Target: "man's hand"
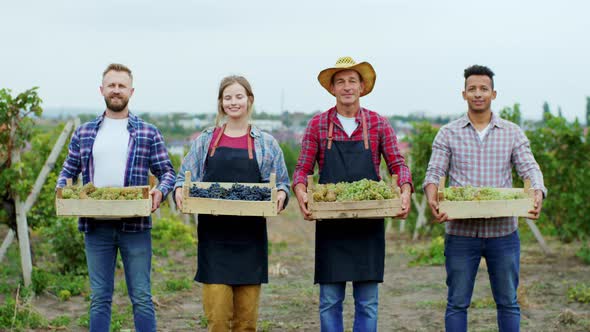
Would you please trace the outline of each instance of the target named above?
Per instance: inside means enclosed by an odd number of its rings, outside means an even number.
[[[277,193],[277,212],[280,213],[284,208],[284,203],[286,199],[287,195],[285,191],[281,190],[280,189]]]
[[[181,210],[182,210],[182,198],[183,200],[182,193],[182,187],[177,187],[175,191],[174,192],[174,198],[178,209]]]
[[[399,213],[395,216],[401,219],[406,219],[410,211],[411,205],[411,188],[410,184],[406,183],[406,184],[402,185],[401,192],[401,209]]]
[[[531,210],[530,209],[528,218],[531,219],[536,220],[539,218],[542,207],[543,199],[543,193],[542,191],[537,189],[536,191],[535,189],[534,200],[534,206],[533,210]]]
[[[431,183],[426,186],[425,190],[428,202],[432,213],[436,220],[436,222],[441,223],[445,222],[449,220],[447,214],[443,212],[439,212],[438,191],[438,187],[434,184]]]
[[[155,188],[152,188],[149,193],[152,198],[152,207],[151,212],[153,212],[159,208],[161,202],[163,197],[163,193],[159,190]]]
[[[302,184],[304,183],[300,183],[295,186],[295,194],[299,204],[300,210],[305,220],[311,221],[311,213],[308,209],[307,205],[308,201],[307,194],[306,189],[307,191],[306,185]]]

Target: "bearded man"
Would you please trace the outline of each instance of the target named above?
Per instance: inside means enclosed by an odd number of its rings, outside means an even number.
[[[66,179],[76,179],[81,172],[83,184],[91,182],[97,187],[120,187],[148,185],[149,170],[159,179],[159,185],[150,191],[152,202],[152,212],[158,208],[161,201],[174,188],[175,172],[171,163],[160,131],[153,125],[145,122],[128,111],[128,102],[134,91],[132,74],[129,68],[120,64],[111,64],[104,71],[100,91],[105,100],[106,108],[104,113],[92,121],[83,124],[76,130],[69,145],[69,154],[65,161],[57,183],[58,188],[66,185]],[[129,296],[133,306],[134,323],[136,331],[156,331],[156,319],[152,300],[150,279],[152,248],[151,242],[151,216],[115,219],[79,218],[78,228],[85,234],[85,249],[91,289],[90,322],[90,331],[110,331],[111,309],[117,251],[121,254]]]

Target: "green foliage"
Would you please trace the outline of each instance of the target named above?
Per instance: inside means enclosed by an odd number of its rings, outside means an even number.
[[[432,144],[438,132],[437,128],[433,127],[431,123],[425,121],[421,122],[413,123],[413,128],[414,132],[410,135],[408,140],[411,146],[409,160],[409,165],[412,172],[412,178],[414,183],[417,187],[421,186],[424,181],[425,175],[432,151]]]
[[[508,107],[504,107],[500,112],[500,117],[504,119],[512,122],[520,126],[522,123],[522,117],[520,109],[520,104],[516,102],[512,108]]]
[[[61,293],[63,292],[65,297],[68,292],[70,297],[75,296],[81,295],[89,292],[89,283],[87,275],[78,275],[68,274],[62,275],[56,274],[49,285],[48,290],[55,294],[61,298],[62,297]]]
[[[279,254],[285,250],[287,249],[288,245],[285,241],[275,242],[268,241],[268,254],[269,256],[273,254]]]
[[[567,294],[568,300],[583,303],[590,303],[590,284],[585,283],[581,283],[569,288]]]
[[[296,144],[290,143],[280,143],[280,146],[283,152],[285,162],[289,175],[293,175],[297,161],[300,151],[300,146]]]
[[[56,317],[49,322],[49,326],[53,329],[67,328],[70,324],[71,322],[71,317],[63,315]]]
[[[113,304],[112,308],[111,321],[111,331],[116,332],[121,331],[123,327],[133,326],[133,320],[132,316],[130,312],[126,311],[121,312],[117,305]],[[85,328],[89,328],[89,315],[90,314],[86,313],[79,317],[77,322],[78,326]],[[129,310],[131,307],[129,305]]]
[[[577,239],[587,238],[590,234],[590,225],[587,221],[587,217],[590,213],[590,206],[587,202],[587,198],[590,197],[590,151],[590,140],[583,133],[583,129],[578,122],[568,123],[565,119],[548,115],[544,126],[527,132],[532,151],[543,172],[545,184],[549,191],[548,196],[544,201],[539,225],[549,224],[559,238],[567,242]]]
[[[422,249],[409,248],[408,251],[409,254],[414,257],[409,264],[410,266],[433,265],[443,265],[445,261],[444,250],[444,239],[441,235],[432,239],[430,244],[428,248]]]
[[[48,322],[28,303],[21,303],[20,298],[18,302],[12,298],[8,298],[4,304],[0,306],[0,329],[2,330],[6,329],[15,330],[19,330],[27,328],[33,328],[33,329],[46,327]]]
[[[550,107],[548,103],[548,102],[545,101],[543,104],[543,121],[547,121],[548,120],[552,117]]]
[[[89,313],[86,313],[79,317],[77,322],[78,326],[86,328],[89,328]]]
[[[156,243],[169,248],[174,248],[187,249],[196,246],[195,230],[192,226],[186,225],[179,220],[171,218],[161,218],[153,222],[152,234],[152,238]],[[155,247],[160,245],[154,245]]]
[[[42,229],[42,235],[48,239],[53,252],[58,263],[60,272],[65,273],[73,273],[80,274],[85,273],[87,269],[85,256],[83,235],[77,230],[77,221],[72,218],[57,218],[54,223]]]
[[[26,145],[33,135],[35,124],[32,118],[41,116],[42,110],[40,105],[42,101],[37,94],[36,86],[13,97],[11,90],[7,89],[0,89],[0,203],[3,211],[0,215],[0,223],[6,223],[15,228],[15,218],[14,199],[18,197],[24,200],[31,188],[32,183],[23,180],[29,179],[28,174],[29,168],[22,157],[20,162],[13,159],[13,152],[20,152]]]
[[[166,280],[165,285],[165,290],[169,292],[174,292],[189,289],[192,287],[193,281],[190,279],[186,278],[183,278],[179,279],[170,279]]]
[[[66,301],[70,299],[72,295],[70,291],[63,289],[58,292],[58,298],[62,301]]]
[[[48,286],[50,282],[51,278],[51,274],[43,270],[36,267],[33,267],[32,275],[31,277],[32,283],[32,287],[35,294],[39,294],[43,292]]]
[[[576,256],[580,258],[583,262],[590,265],[590,242],[588,242],[577,251]]]
[[[47,271],[34,267],[32,275],[32,289],[37,295],[44,291],[47,291],[55,295],[63,301],[67,300],[72,296],[80,295],[88,292],[89,288],[88,283],[88,279],[86,275],[62,274],[51,273]]]
[[[182,160],[182,156],[175,154],[170,154],[169,152],[169,158],[173,166],[176,171],[179,171],[181,166]]]
[[[200,315],[199,318],[199,326],[202,328],[207,328],[208,326],[208,320],[206,316],[202,315]]]

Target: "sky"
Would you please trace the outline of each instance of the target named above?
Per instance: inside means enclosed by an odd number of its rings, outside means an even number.
[[[222,77],[232,74],[244,75],[253,85],[256,109],[276,114],[282,110],[310,112],[329,109],[336,100],[318,84],[317,75],[323,69],[333,66],[339,56],[351,56],[358,62],[369,61],[378,73],[374,91],[361,99],[361,105],[384,115],[403,115],[420,112],[430,116],[459,114],[467,109],[461,95],[464,69],[473,64],[487,65],[496,73],[495,84],[498,95],[493,104],[494,111],[520,102],[524,119],[541,119],[543,102],[547,101],[555,114],[560,106],[563,115],[570,120],[585,117],[586,97],[590,95],[590,1],[504,0],[489,1],[381,0],[348,1],[320,0],[282,1],[278,0],[242,1],[211,0],[145,1],[2,0],[0,8],[0,88],[10,88],[16,93],[37,85],[46,109],[85,110],[100,111],[105,105],[99,90],[102,72],[110,62],[127,64],[133,70],[135,93],[130,103],[130,110],[138,112],[168,112],[213,113],[216,109],[217,90]]]

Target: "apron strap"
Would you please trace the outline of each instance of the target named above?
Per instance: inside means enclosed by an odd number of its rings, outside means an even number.
[[[327,150],[331,149],[333,137],[333,122],[331,121],[329,121],[328,138]]]
[[[220,132],[219,133],[214,142],[214,144],[212,148],[210,153],[210,157],[213,157],[216,149],[221,138],[224,132],[226,125],[225,123],[221,128]]]
[[[216,148],[217,148],[220,140],[225,130],[226,126],[226,124],[224,124],[221,128],[219,135],[217,136],[215,140],[209,156],[212,157],[214,156]],[[252,125],[249,125],[247,131],[247,139],[248,153],[249,159],[253,159],[252,143],[252,139],[250,134],[251,126]]]
[[[252,125],[249,125],[247,131],[247,141],[248,153],[249,159],[253,159],[252,144],[252,139],[250,134],[251,126]]]
[[[368,136],[368,132],[365,114],[362,110],[358,110],[361,112],[362,121],[363,137],[364,142],[364,146],[366,150],[369,149]]]
[[[358,111],[361,112],[363,136],[364,146],[366,150],[369,149],[368,134],[366,119],[364,112],[362,112],[362,109]],[[333,138],[333,126],[334,126],[332,121],[329,121],[328,135],[328,139],[327,150],[331,149]]]

